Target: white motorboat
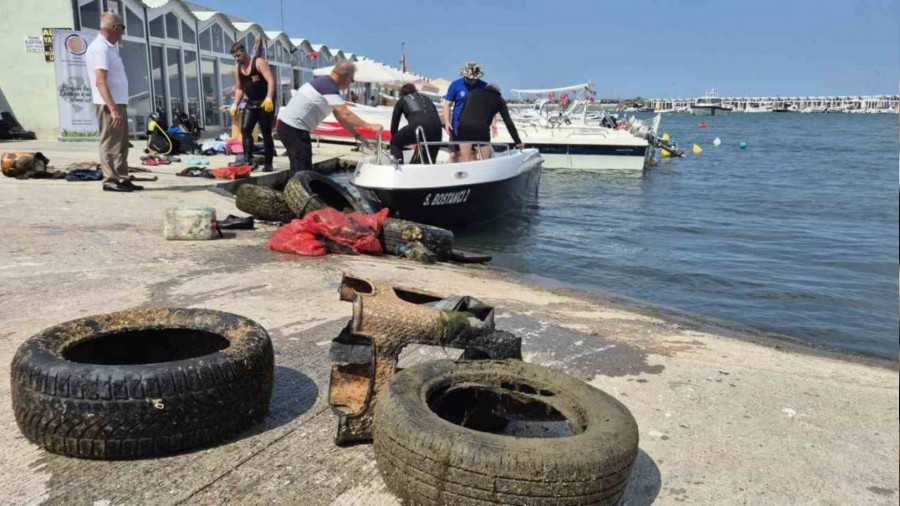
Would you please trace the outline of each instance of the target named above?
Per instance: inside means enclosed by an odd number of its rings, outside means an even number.
[[[526,147],[538,149],[543,157],[545,168],[560,169],[641,171],[648,165],[655,154],[656,136],[661,118],[658,114],[651,120],[641,120],[633,117],[617,118],[590,101],[593,95],[590,83],[552,90],[511,90],[516,94],[539,93],[546,95],[568,91],[581,91],[583,97],[574,99],[564,109],[555,101],[541,99],[526,107],[511,107],[510,112]],[[314,138],[326,141],[355,143],[355,137],[340,125],[333,116],[328,116],[313,133]],[[368,123],[382,124],[384,132],[381,139],[388,141],[392,107],[354,106],[353,111]],[[499,135],[493,142],[513,143],[502,123],[498,128]],[[373,139],[377,136],[375,132],[361,131],[362,138]],[[427,139],[431,141],[448,141],[444,131],[441,139]],[[405,120],[401,120],[401,126],[405,125]]]
[[[575,91],[577,97],[564,107],[549,99],[539,99],[533,102],[530,107],[511,109],[511,116],[526,147],[538,149],[544,159],[544,168],[591,170],[620,170],[639,171],[645,168],[655,152],[654,143],[661,116],[657,115],[650,121],[639,120],[633,117],[618,119],[593,102],[593,90],[588,83],[563,88],[532,90],[510,90],[519,98],[530,95],[548,96]],[[512,140],[504,126],[499,126],[495,141],[512,143]]]
[[[402,163],[380,150],[373,155],[365,157],[358,163],[352,182],[364,200],[376,211],[388,207],[391,216],[446,228],[463,228],[492,221],[521,208],[537,196],[543,160],[537,149],[511,149],[506,145],[492,144],[490,158],[455,163],[417,164]],[[433,143],[419,142],[420,146]],[[421,155],[428,156],[423,148]]]
[[[705,96],[697,98],[694,105],[691,108],[693,116],[716,116],[728,114],[733,112],[733,108],[728,106],[723,105],[722,99],[717,94],[715,89],[710,89]]]

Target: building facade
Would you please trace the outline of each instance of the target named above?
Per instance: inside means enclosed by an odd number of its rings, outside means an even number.
[[[14,9],[11,2],[4,2],[0,8],[0,48],[3,52],[6,73],[0,74],[0,111],[11,111],[24,128],[35,131],[40,138],[56,138],[59,134],[54,62],[45,62],[44,55],[23,50],[23,39],[41,35],[44,28],[64,28],[99,33],[101,12],[117,12],[125,21],[126,31],[119,46],[129,80],[129,130],[135,136],[146,131],[148,114],[157,110],[170,119],[174,112],[182,111],[197,117],[209,132],[223,129],[232,122],[226,111],[232,101],[234,82],[234,60],[230,54],[232,44],[242,42],[249,52],[261,38],[276,83],[277,107],[285,105],[290,98],[292,90],[313,79],[313,70],[330,66],[343,59],[356,60],[355,56],[277,31],[267,31],[256,23],[245,21],[207,7],[179,0],[43,0],[29,3],[27,9]]]

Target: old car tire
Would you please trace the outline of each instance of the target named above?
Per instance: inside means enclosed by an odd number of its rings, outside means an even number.
[[[288,223],[295,217],[287,205],[281,192],[262,186],[250,184],[243,184],[238,190],[236,197],[236,207],[260,220]]]
[[[420,242],[436,255],[438,261],[446,261],[451,257],[453,250],[453,242],[454,236],[452,232],[446,229],[395,218],[387,218],[384,223],[381,238],[383,250],[386,254],[399,255],[401,246],[413,241]]]
[[[292,176],[286,185],[284,191],[284,199],[296,218],[302,218],[308,212],[331,207],[343,212],[356,212],[366,214],[372,211],[359,200],[354,197],[338,183],[327,176],[311,171],[301,171]]]
[[[379,470],[389,489],[407,504],[436,505],[442,504],[469,505],[493,503],[541,505],[592,504],[616,504],[624,491],[638,452],[638,431],[636,422],[626,407],[610,396],[578,380],[542,367],[518,361],[455,361],[443,360],[412,366],[396,375],[377,398],[374,423],[374,449]],[[552,438],[514,437],[467,428],[442,417],[457,417],[469,426],[469,413],[453,413],[465,404],[483,412],[492,392],[503,392],[507,399],[516,399],[509,406],[539,407],[545,415],[565,416],[574,434]],[[471,404],[462,403],[457,395],[475,391]],[[449,414],[437,415],[447,408]]]
[[[45,330],[20,345],[11,366],[12,402],[17,425],[28,440],[52,452],[68,456],[101,459],[141,458],[170,454],[210,445],[234,435],[263,418],[267,412],[274,376],[274,357],[271,341],[265,330],[255,322],[233,314],[201,309],[147,309],[106,314],[75,320]]]

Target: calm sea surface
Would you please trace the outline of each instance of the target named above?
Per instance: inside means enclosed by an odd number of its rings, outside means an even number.
[[[460,247],[494,254],[493,265],[550,278],[597,295],[618,294],[641,301],[735,322],[841,350],[894,359],[898,356],[898,115],[796,114],[788,113],[699,118],[681,114],[664,116],[662,126],[687,153],[694,142],[702,146],[703,153],[667,161],[639,176],[544,169],[538,203],[530,210],[485,229],[457,234]],[[709,122],[709,129],[697,129],[698,121]],[[748,144],[746,151],[737,148],[741,140]],[[713,147],[715,137],[721,137],[721,147]]]

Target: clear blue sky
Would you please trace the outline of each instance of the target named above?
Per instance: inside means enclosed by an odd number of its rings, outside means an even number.
[[[310,1],[284,0],[286,30],[289,34],[395,64],[399,61],[400,43],[405,42],[411,70],[433,77],[457,78],[458,69],[469,59],[480,62],[489,81],[498,82],[504,88],[561,86],[591,80],[602,97],[659,96],[699,96],[712,86],[722,95],[861,94],[897,93],[900,79],[900,0],[791,0],[723,1],[683,0],[604,1],[600,0],[537,1],[461,0],[444,1],[406,0],[401,2],[362,0]],[[279,0],[206,0],[201,2],[276,31],[280,26]]]

